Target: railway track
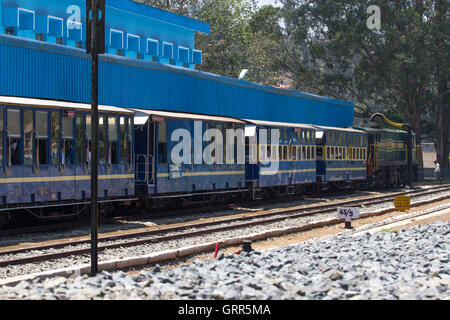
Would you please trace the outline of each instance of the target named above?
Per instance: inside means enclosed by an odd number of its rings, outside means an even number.
[[[442,186],[434,188],[401,192],[375,197],[371,199],[364,199],[341,201],[330,204],[313,206],[309,208],[299,207],[266,210],[241,216],[206,222],[185,224],[181,226],[162,228],[155,230],[136,232],[128,232],[124,234],[99,237],[99,253],[105,250],[139,246],[145,244],[155,244],[182,238],[187,238],[221,232],[228,230],[243,229],[260,225],[267,225],[289,219],[312,216],[332,216],[338,206],[367,206],[391,201],[395,196],[408,194],[414,198],[449,190],[449,186]],[[89,239],[76,241],[62,241],[50,244],[17,249],[0,251],[0,258],[7,256],[11,258],[0,260],[0,267],[25,264],[51,260],[72,256],[89,255],[90,247],[85,247],[44,254],[32,254],[38,251],[61,249],[66,247],[85,246],[89,245]],[[24,254],[28,255],[14,259],[15,255]],[[411,205],[416,206],[424,203],[423,201]],[[339,219],[335,219],[334,223],[338,223]]]
[[[320,199],[322,198],[312,197],[306,193],[305,195],[292,197],[292,196],[274,199],[266,199],[255,201],[248,203],[232,204],[209,206],[193,207],[167,211],[162,214],[158,212],[145,215],[141,214],[137,215],[133,215],[117,216],[103,219],[99,222],[104,225],[112,224],[123,221],[140,220],[152,218],[173,217],[181,217],[186,215],[207,213],[209,212],[229,210],[237,210],[238,207],[257,207],[263,205],[269,205],[279,203],[283,203],[296,201]],[[24,234],[69,230],[78,227],[88,226],[90,222],[73,222],[41,224],[15,228],[0,229],[0,237],[14,236]],[[331,195],[336,196],[355,195],[354,191],[343,190],[337,193],[335,192]],[[437,190],[450,185],[450,184],[434,184],[427,190]],[[404,191],[400,192],[397,192],[396,195],[402,195],[417,192],[415,191]],[[390,191],[388,189],[381,191]]]

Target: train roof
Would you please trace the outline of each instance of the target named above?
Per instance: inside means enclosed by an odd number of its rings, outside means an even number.
[[[256,120],[244,119],[246,122],[259,126],[267,126],[286,127],[300,128],[309,129],[315,129],[312,125],[296,123],[277,122],[271,121]]]
[[[200,114],[180,112],[176,112],[156,110],[132,109],[135,113],[135,124],[141,125],[146,123],[150,116],[162,117],[163,118],[182,119],[204,121],[221,122],[232,123],[245,124],[245,122],[239,119],[230,117],[218,116]]]
[[[84,110],[91,110],[91,105],[89,104],[71,102],[52,100],[19,97],[9,96],[0,96],[0,105],[12,106],[25,107],[31,107],[54,108],[67,109]],[[133,111],[118,107],[110,106],[99,105],[97,109],[101,112],[109,112],[116,113],[133,114]]]
[[[387,128],[364,128],[356,127],[357,129],[369,132],[382,132],[399,133],[408,133],[404,130],[395,129]]]
[[[352,128],[344,128],[336,127],[320,126],[314,125],[315,128],[325,130],[330,130],[339,131],[355,133],[365,133],[364,131]]]

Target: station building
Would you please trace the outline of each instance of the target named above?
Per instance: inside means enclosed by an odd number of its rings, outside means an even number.
[[[291,90],[287,90],[199,71],[195,67],[202,64],[202,52],[195,47],[195,33],[209,34],[210,26],[206,23],[129,0],[106,0],[105,54],[100,57],[99,104],[118,107],[170,111],[176,111],[270,121],[304,123],[327,126],[347,127],[353,124],[353,103]],[[0,0],[0,96],[9,96],[46,99],[82,103],[90,103],[90,56],[85,53],[86,43],[86,4],[84,0]]]

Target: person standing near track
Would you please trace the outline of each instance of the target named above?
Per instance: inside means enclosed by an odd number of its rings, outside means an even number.
[[[435,177],[436,181],[438,181],[439,183],[440,179],[440,164],[436,161],[434,161],[435,167]]]

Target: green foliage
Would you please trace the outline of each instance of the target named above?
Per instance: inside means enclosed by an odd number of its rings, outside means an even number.
[[[448,79],[449,47],[448,37],[449,21],[443,12],[447,12],[448,5],[445,0],[382,1],[376,2],[365,0],[282,0],[283,5],[282,14],[286,24],[285,71],[293,74],[297,88],[329,96],[351,100],[371,113],[375,108],[390,115],[393,119],[411,123],[420,140],[424,115],[436,124],[440,118],[432,109],[432,104],[439,104],[438,109],[447,106],[447,112],[442,114],[448,114],[448,96],[447,83]],[[381,30],[372,30],[367,27],[367,8],[375,3],[381,10]],[[448,121],[440,127],[448,126]],[[438,91],[438,83],[442,84]]]
[[[156,7],[194,18],[209,23],[211,30],[210,35],[197,34],[196,47],[203,51],[203,63],[197,69],[209,72],[237,78],[242,69],[250,69],[245,80],[272,85],[277,84],[282,73],[273,57],[280,52],[279,46],[282,36],[281,28],[278,23],[280,18],[280,10],[271,6],[265,6],[258,10],[255,0],[141,0],[146,3]]]

